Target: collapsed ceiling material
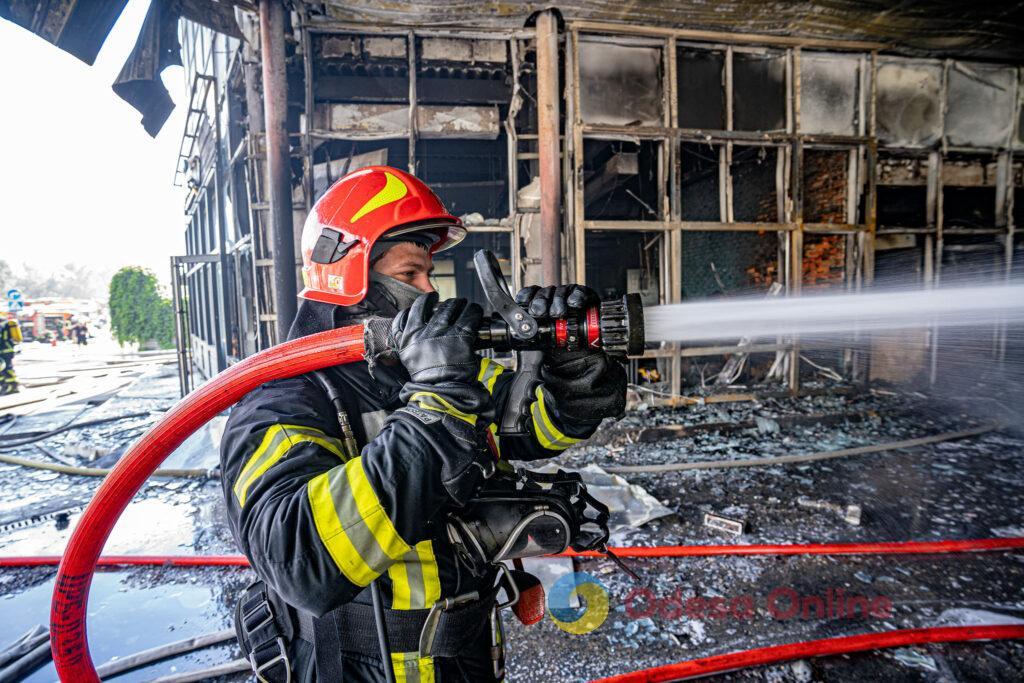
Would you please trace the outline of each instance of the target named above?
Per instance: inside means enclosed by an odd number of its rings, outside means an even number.
[[[106,2],[78,2],[74,0],[55,1],[51,0],[0,0],[0,16],[30,31],[88,64],[92,64],[112,27],[126,5],[128,0],[110,0]]]
[[[179,18],[185,18],[224,34],[241,39],[241,34],[234,17],[234,3],[211,0],[152,0],[135,45],[111,89],[141,113],[143,127],[152,137],[157,134],[174,108],[174,104],[160,78],[161,71],[169,66],[182,64],[177,34]],[[23,27],[91,65],[128,1],[88,2],[76,0],[0,0],[0,16]]]

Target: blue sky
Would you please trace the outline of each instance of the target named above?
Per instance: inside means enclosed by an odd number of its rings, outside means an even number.
[[[143,131],[139,113],[115,95],[110,88],[132,48],[149,4],[148,0],[130,0],[92,67],[17,26],[0,18],[0,126],[3,153],[0,173],[0,256],[17,270],[25,263],[47,273],[69,262],[84,263],[102,272],[126,265],[140,265],[153,269],[163,283],[169,280],[169,255],[184,253],[183,191],[172,183],[186,105],[183,69],[175,66],[164,71],[163,80],[177,106],[155,141]]]

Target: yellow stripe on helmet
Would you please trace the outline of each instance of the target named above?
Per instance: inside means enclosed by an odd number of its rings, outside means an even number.
[[[354,223],[367,214],[372,211],[388,204],[398,201],[408,194],[408,188],[399,178],[388,172],[384,172],[386,181],[384,187],[361,207],[351,218],[349,222]]]

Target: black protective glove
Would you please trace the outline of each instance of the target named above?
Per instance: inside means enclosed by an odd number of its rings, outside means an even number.
[[[483,315],[481,307],[464,299],[449,299],[437,305],[438,294],[434,292],[422,296],[393,320],[391,331],[391,342],[411,378],[402,388],[400,398],[410,404],[399,412],[416,419],[428,428],[430,441],[438,421],[455,441],[435,447],[441,462],[441,479],[448,493],[457,504],[463,504],[476,490],[486,474],[493,471],[494,462],[486,444],[485,431],[494,419],[494,409],[489,392],[477,379],[481,360],[474,347]]]
[[[559,417],[568,424],[594,425],[606,417],[620,417],[625,410],[626,378],[624,367],[601,350],[587,348],[577,351],[557,349],[546,352],[541,374],[545,388],[555,400],[555,408]],[[584,310],[599,303],[599,298],[595,291],[583,285],[570,284],[556,287],[526,287],[517,294],[516,302],[539,320],[564,317]]]

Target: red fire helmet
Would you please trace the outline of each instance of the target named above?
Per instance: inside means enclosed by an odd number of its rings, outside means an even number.
[[[298,295],[303,298],[338,305],[352,305],[361,302],[367,293],[371,251],[375,242],[386,235],[390,238],[403,233],[430,231],[439,237],[429,250],[432,254],[455,245],[465,237],[466,231],[459,219],[449,214],[437,196],[420,180],[407,172],[387,166],[372,166],[353,171],[334,183],[314,205],[304,225],[301,241],[303,290]]]

